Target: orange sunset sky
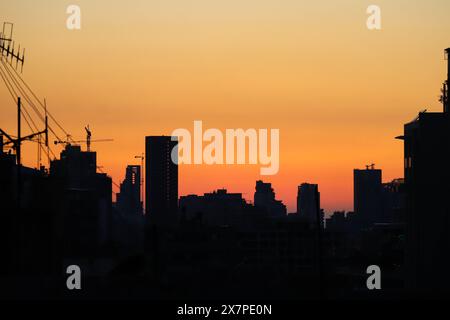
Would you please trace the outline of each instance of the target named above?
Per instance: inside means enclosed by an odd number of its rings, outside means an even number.
[[[280,169],[278,175],[260,177],[258,165],[186,165],[180,167],[179,195],[208,192],[224,186],[231,192],[242,192],[247,199],[252,200],[256,179],[272,182],[278,197],[288,205],[289,211],[295,211],[297,186],[302,182],[319,183],[323,206],[328,213],[340,209],[351,210],[353,206],[353,169],[372,163],[383,170],[384,182],[403,176],[402,143],[393,137],[402,134],[404,123],[412,120],[419,110],[440,111],[439,90],[447,74],[443,50],[450,45],[450,0],[413,1],[399,0],[317,0],[313,1],[287,0],[141,0],[119,1],[93,0],[78,1],[30,0],[1,0],[0,5],[0,21],[14,22],[14,40],[26,49],[23,76],[40,98],[46,97],[48,108],[75,140],[85,139],[84,126],[90,124],[94,139],[112,138],[115,142],[93,143],[93,149],[98,152],[98,163],[118,184],[123,178],[126,165],[141,163],[133,157],[144,152],[144,136],[168,134],[177,128],[193,129],[193,120],[202,120],[204,128],[276,128],[280,130]],[[16,108],[4,84],[0,88],[0,129],[16,134]],[[369,31],[366,26],[366,8],[373,3],[381,7],[382,31]],[[81,30],[68,30],[66,9],[71,3],[81,7]],[[24,143],[24,164],[36,167],[36,144]],[[63,147],[52,147],[57,154]]]

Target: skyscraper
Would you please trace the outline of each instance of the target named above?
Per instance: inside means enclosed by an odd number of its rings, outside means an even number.
[[[268,214],[273,217],[280,217],[286,215],[286,206],[280,200],[276,200],[275,193],[272,187],[271,183],[265,183],[261,180],[257,180],[255,188],[254,201],[254,205],[267,211]]]
[[[404,125],[404,136],[397,137],[404,140],[404,164],[406,199],[406,254],[407,284],[409,288],[419,290],[448,291],[450,286],[450,255],[450,203],[449,199],[450,181],[450,170],[448,154],[450,147],[450,123],[448,89],[450,84],[450,62],[448,68],[448,77],[444,85],[442,100],[444,107],[444,112],[420,112],[417,118],[411,122]],[[450,48],[446,49],[447,57],[450,53]]]
[[[320,210],[320,193],[318,190],[318,185],[316,184],[303,183],[298,187],[297,202],[297,214],[304,218],[308,220],[311,225],[315,225],[317,222],[317,215],[319,214],[321,218],[321,224],[323,227],[323,214]]]
[[[145,172],[146,180],[146,216],[147,220],[159,225],[165,225],[172,224],[176,221],[176,217],[178,204],[178,165],[172,161],[171,155],[173,149],[177,146],[178,141],[169,136],[146,136],[146,168]]]
[[[383,207],[382,203],[383,199],[382,173],[382,169],[374,169],[373,166],[367,166],[367,168],[362,170],[358,169],[354,169],[354,211],[359,221],[363,227],[371,226],[373,223],[378,222],[383,212]]]
[[[450,130],[449,112],[445,113],[420,113],[418,119],[405,125],[404,145],[405,159],[406,213],[407,239],[407,264],[410,268],[410,285],[419,288],[446,286],[450,284],[447,274],[450,267],[450,262],[448,252],[450,252],[450,204],[449,200],[450,176],[448,153],[450,146],[449,134]]]
[[[128,165],[126,169],[125,179],[120,186],[120,191],[117,195],[117,207],[122,214],[135,215],[142,215],[142,207],[140,187],[141,183],[141,167],[138,165]]]

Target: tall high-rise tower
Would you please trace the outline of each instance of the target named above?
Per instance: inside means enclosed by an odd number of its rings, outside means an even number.
[[[320,193],[317,184],[303,183],[298,187],[297,200],[297,214],[308,220],[311,225],[317,225],[317,218],[319,215],[320,222],[323,226],[323,217],[320,211]]]
[[[382,174],[382,170],[373,168],[373,166],[367,166],[367,169],[362,170],[358,169],[354,169],[354,211],[356,214],[363,227],[371,226],[374,223],[379,222],[383,214],[382,197],[383,197]]]
[[[450,286],[450,277],[448,273],[450,266],[450,204],[449,196],[450,184],[450,170],[448,154],[450,147],[450,125],[448,91],[448,86],[450,82],[450,63],[449,61],[448,78],[444,84],[443,100],[444,112],[421,112],[416,119],[404,125],[404,136],[397,137],[404,140],[404,166],[406,197],[406,257],[407,281],[408,287],[420,290],[448,290]],[[450,48],[445,52],[450,55]]]
[[[146,180],[145,184],[146,186],[146,218],[158,225],[168,225],[172,224],[176,221],[176,217],[178,204],[178,165],[172,159],[172,150],[177,147],[178,142],[177,139],[170,136],[146,136],[146,168],[145,172]]]

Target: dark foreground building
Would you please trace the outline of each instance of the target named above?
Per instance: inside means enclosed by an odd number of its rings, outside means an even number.
[[[407,234],[406,251],[407,283],[408,287],[422,292],[432,291],[436,294],[440,291],[450,291],[450,200],[449,196],[450,184],[450,169],[448,156],[450,148],[450,124],[448,90],[450,79],[450,64],[448,78],[444,85],[444,92],[443,96],[444,112],[421,112],[415,120],[404,126],[404,145],[405,182],[406,194],[406,220]],[[445,53],[450,54],[450,47]]]
[[[96,152],[82,151],[80,146],[68,144],[61,153],[60,159],[51,162],[49,178],[54,188],[51,197],[54,210],[58,215],[56,222],[56,229],[61,239],[59,243],[64,264],[75,263],[84,269],[94,273],[103,273],[96,269],[95,260],[103,258],[102,252],[111,240],[112,206],[112,180],[104,173],[97,173]]]
[[[73,264],[79,265],[86,277],[105,275],[112,264],[109,248],[111,238],[112,180],[105,174],[97,173],[96,152],[82,152],[80,146],[67,144],[59,159],[51,162],[50,171],[33,169],[23,166],[18,167],[15,155],[7,154],[0,149],[0,199],[2,204],[0,210],[1,225],[0,230],[0,247],[2,254],[2,263],[0,269],[0,281],[5,287],[4,293],[8,298],[21,297],[47,297],[56,293],[55,288],[64,283],[66,267]]]

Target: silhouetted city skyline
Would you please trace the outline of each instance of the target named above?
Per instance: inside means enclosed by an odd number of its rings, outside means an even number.
[[[84,125],[85,139],[78,140],[68,133],[47,106],[46,100],[41,101],[13,64],[24,64],[25,58],[12,47],[12,32],[8,35],[0,35],[0,75],[16,108],[16,131],[0,128],[0,249],[3,259],[0,265],[1,299],[73,299],[75,290],[80,290],[76,298],[97,299],[147,299],[151,301],[185,299],[263,299],[288,300],[359,299],[450,298],[450,278],[446,275],[450,264],[450,208],[447,195],[450,181],[450,169],[447,155],[450,144],[450,60],[441,93],[442,112],[420,111],[414,120],[404,123],[398,121],[399,134],[403,123],[403,134],[389,138],[389,143],[396,142],[404,155],[388,161],[403,163],[403,175],[385,175],[385,166],[372,163],[354,165],[346,174],[353,175],[353,207],[333,205],[331,210],[325,208],[330,191],[327,181],[316,171],[307,172],[300,178],[289,170],[283,173],[283,139],[279,129],[259,122],[256,111],[248,120],[256,125],[243,128],[232,118],[233,129],[204,128],[201,121],[195,119],[192,135],[187,128],[170,131],[184,115],[169,109],[164,114],[164,130],[149,127],[149,132],[138,139],[145,150],[119,148],[116,159],[103,159],[103,153],[97,147],[97,142],[113,142],[112,138],[97,139],[96,126]],[[122,162],[121,181],[117,184],[98,160]],[[35,169],[23,163],[27,143],[34,143],[38,150]],[[295,155],[310,149],[300,150],[291,146],[286,164],[303,171],[303,163],[295,161]],[[78,271],[83,273],[83,290],[70,282],[66,275]],[[200,186],[191,192],[181,186],[192,177]],[[130,112],[121,125],[134,125],[138,117]],[[198,176],[186,175],[182,169],[188,162]],[[360,163],[361,157],[343,151],[353,164]],[[259,174],[248,175],[243,172],[256,163]],[[227,188],[229,179],[238,180],[240,188]],[[379,150],[372,148],[364,157],[376,158]],[[337,188],[332,190],[334,200],[345,194]],[[291,198],[282,198],[287,194],[295,195],[295,209]],[[362,135],[367,129],[363,127],[352,135]],[[328,145],[314,145],[332,153]],[[384,137],[384,127],[378,129],[380,140]],[[120,139],[118,129],[113,139]],[[448,47],[445,52],[448,60],[450,51]],[[304,135],[299,141],[311,139]],[[379,284],[382,272],[382,289]]]

